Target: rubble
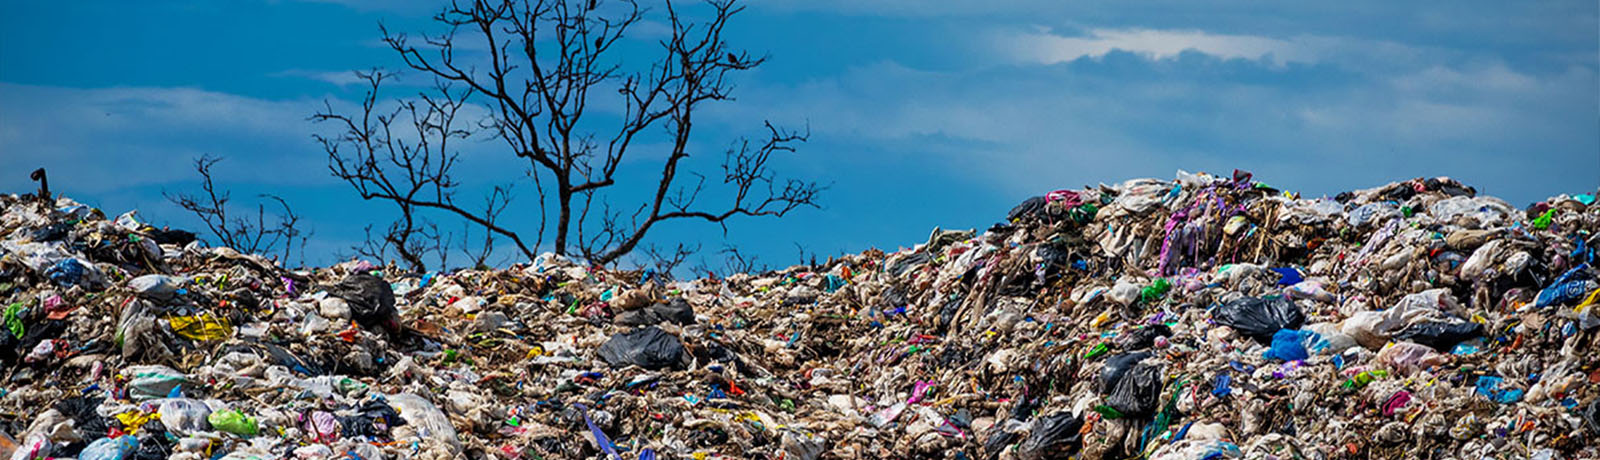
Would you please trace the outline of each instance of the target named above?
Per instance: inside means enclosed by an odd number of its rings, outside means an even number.
[[[26,196],[0,195],[0,298],[6,302],[0,337],[0,447],[8,458],[157,459],[733,458],[1186,459],[1247,458],[1600,458],[1600,372],[1595,255],[1600,216],[1593,193],[1557,196],[1521,210],[1447,178],[1409,180],[1326,198],[1299,198],[1237,173],[1230,177],[1179,172],[1175,180],[1146,179],[1031,197],[986,232],[935,230],[926,242],[893,252],[871,251],[777,271],[681,281],[650,271],[597,269],[551,254],[506,269],[413,273],[356,260],[320,269],[288,270],[263,256],[204,246],[186,232],[153,228],[129,212],[114,218],[64,197],[47,202]]]

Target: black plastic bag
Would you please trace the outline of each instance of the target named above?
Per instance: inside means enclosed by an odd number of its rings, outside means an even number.
[[[883,310],[888,311],[907,306],[911,300],[898,288],[892,286],[885,290],[880,299],[880,306]]]
[[[1139,350],[1152,347],[1158,337],[1170,337],[1172,333],[1169,327],[1163,324],[1156,324],[1133,330],[1117,338],[1115,343],[1125,350]]]
[[[1019,434],[1007,431],[1002,428],[1003,423],[998,423],[989,430],[989,433],[983,444],[983,448],[987,459],[992,460],[997,459],[1004,451],[1009,446],[1014,443],[1020,438]]]
[[[906,272],[920,265],[933,261],[933,257],[927,253],[923,252],[917,252],[896,260],[889,265],[885,267],[886,271],[897,276],[903,275]]]
[[[399,333],[400,329],[393,290],[389,284],[381,278],[365,273],[357,273],[346,277],[329,288],[329,292],[336,297],[346,300],[350,308],[352,317],[357,323],[365,327],[380,326],[391,333]]]
[[[178,438],[170,434],[164,424],[159,420],[151,420],[140,427],[137,437],[139,442],[137,448],[124,459],[127,460],[163,460],[168,458],[176,447]]]
[[[1286,297],[1280,296],[1269,297],[1243,297],[1222,305],[1213,315],[1218,323],[1232,328],[1262,344],[1269,344],[1272,337],[1279,329],[1299,329],[1305,320],[1305,316],[1298,306]]]
[[[1041,212],[1045,207],[1047,203],[1045,197],[1041,196],[1035,196],[1027,199],[1017,205],[1007,214],[1007,221],[1015,221],[1020,218],[1034,216]]]
[[[347,437],[366,436],[381,438],[389,438],[389,429],[406,424],[405,420],[401,418],[397,410],[382,400],[369,400],[361,405],[357,410],[357,414],[339,418],[342,435]]]
[[[1116,355],[1107,359],[1101,373],[1101,378],[1099,384],[1099,392],[1103,395],[1109,395],[1126,373],[1139,362],[1151,356],[1150,352],[1139,352]]]
[[[296,373],[311,376],[327,375],[327,371],[322,364],[313,360],[303,359],[286,349],[270,343],[258,342],[254,344],[267,353],[270,362],[284,366]],[[243,350],[253,352],[255,351],[247,347],[239,347]]]
[[[73,227],[72,225],[64,223],[54,223],[37,228],[32,231],[30,236],[32,240],[39,242],[45,242],[58,240],[67,236]]]
[[[184,246],[195,241],[198,236],[194,233],[189,231],[178,229],[150,229],[147,232],[153,240],[159,244],[172,244],[180,246]]]
[[[674,366],[679,364],[684,352],[684,348],[678,338],[654,326],[651,326],[615,335],[598,349],[598,353],[601,359],[613,366],[637,365],[645,369],[656,370]]]
[[[1020,421],[1026,420],[1033,414],[1034,410],[1038,408],[1039,402],[1039,398],[1026,398],[1018,400],[1016,405],[1012,407],[1010,414],[1010,418]]]
[[[57,444],[50,454],[54,457],[77,457],[88,444],[100,438],[106,437],[109,426],[105,417],[101,417],[97,412],[97,408],[105,399],[79,396],[61,400],[53,406],[56,410],[74,420],[74,431],[83,438],[75,442]]]
[[[1413,324],[1396,333],[1394,338],[1429,346],[1439,351],[1446,352],[1460,343],[1483,335],[1483,326],[1478,323],[1462,321],[1457,323],[1431,322]]]
[[[1107,405],[1128,417],[1141,417],[1153,414],[1160,403],[1160,394],[1163,387],[1163,370],[1161,364],[1138,364],[1127,372],[1119,381],[1107,400]]]
[[[681,325],[687,325],[695,322],[694,309],[684,299],[678,298],[666,304],[656,303],[644,308],[625,312],[617,316],[613,321],[617,324],[631,326],[638,326],[653,325],[665,321],[669,321]]]
[[[1084,424],[1081,418],[1064,411],[1036,419],[1031,433],[1017,448],[1018,459],[1029,460],[1067,460],[1081,448],[1082,439],[1079,432]]]
[[[938,331],[941,333],[947,331],[963,303],[964,297],[958,294],[956,296],[946,301],[940,308],[939,314]]]
[[[966,409],[959,409],[956,413],[952,414],[947,420],[951,425],[964,430],[969,429],[973,418],[970,412]]]
[[[1590,432],[1596,436],[1600,436],[1600,398],[1596,398],[1591,401],[1587,408],[1582,411],[1581,415]]]
[[[54,405],[55,409],[74,420],[74,428],[87,443],[105,436],[109,427],[108,418],[99,415],[97,409],[104,401],[104,397],[96,398],[81,396],[61,400]]]
[[[711,345],[698,349],[697,352],[704,352],[695,357],[706,363],[723,363],[728,365],[741,374],[748,374],[749,370],[744,364],[743,360],[732,350],[719,344],[711,344]]]

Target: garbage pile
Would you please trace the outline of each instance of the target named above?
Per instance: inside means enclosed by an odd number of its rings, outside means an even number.
[[[1448,178],[1410,180],[1326,198],[1299,198],[1236,172],[1230,177],[1180,172],[1174,180],[1141,179],[1026,199],[986,232],[935,229],[926,242],[894,252],[871,251],[777,271],[688,280],[646,270],[603,270],[550,254],[507,269],[414,273],[355,260],[326,268],[288,270],[266,257],[201,244],[192,233],[154,228],[130,213],[113,218],[64,197],[48,203],[18,195],[0,196],[0,295],[5,311],[0,336],[0,442],[10,458],[149,459],[560,459],[858,458],[1067,459],[1600,458],[1599,280],[1594,264],[1600,213],[1593,193],[1562,195],[1520,209]]]

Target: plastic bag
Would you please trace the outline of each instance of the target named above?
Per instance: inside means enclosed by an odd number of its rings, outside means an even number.
[[[1345,220],[1353,227],[1361,228],[1371,224],[1380,224],[1391,218],[1400,217],[1401,213],[1395,204],[1388,202],[1375,202],[1362,205],[1350,211]]]
[[[617,316],[614,321],[617,324],[632,326],[654,325],[664,321],[668,321],[682,325],[692,324],[695,320],[693,308],[684,299],[678,298],[666,304],[657,303],[642,309],[627,311]]]
[[[388,403],[399,412],[401,418],[405,420],[405,425],[415,431],[415,435],[422,440],[442,440],[448,444],[452,452],[460,452],[461,442],[450,420],[432,403],[418,395],[406,393],[386,396]]]
[[[1584,295],[1600,286],[1600,285],[1589,279],[1588,264],[1583,264],[1569,270],[1556,279],[1547,287],[1540,291],[1533,307],[1542,307],[1565,304],[1574,301],[1583,299]]]
[[[1263,344],[1269,343],[1276,332],[1282,329],[1299,329],[1306,319],[1298,306],[1283,296],[1269,296],[1267,297],[1243,297],[1227,303],[1216,310],[1215,317],[1218,323],[1231,327],[1243,334]]]
[[[139,448],[139,441],[135,436],[125,435],[114,438],[101,438],[91,443],[78,454],[78,460],[122,460]]]
[[[1589,404],[1580,414],[1584,421],[1584,423],[1590,432],[1597,436],[1600,436],[1600,398],[1592,399]]]
[[[1170,328],[1163,324],[1155,324],[1136,329],[1118,337],[1115,341],[1123,350],[1139,350],[1151,347],[1159,337],[1168,337],[1172,336],[1172,332]]]
[[[995,424],[989,431],[983,443],[983,448],[987,459],[992,460],[999,458],[1009,446],[1022,437],[1014,428],[1022,424],[1014,419],[1008,419],[1003,422]]]
[[[1475,389],[1477,393],[1488,398],[1492,401],[1504,404],[1510,404],[1515,403],[1521,400],[1525,390],[1517,389],[1504,389],[1498,388],[1503,381],[1502,377],[1490,376],[1483,376],[1478,379],[1476,383]]]
[[[347,437],[367,436],[376,437],[388,437],[390,428],[405,425],[406,421],[400,417],[399,413],[383,399],[373,399],[362,404],[355,415],[340,417],[340,423],[342,430],[341,434]]]
[[[305,420],[302,428],[304,429],[306,433],[314,437],[318,441],[330,443],[338,440],[338,437],[341,431],[338,420],[332,413],[325,411],[313,411]]]
[[[654,326],[650,326],[624,333],[616,334],[598,349],[598,353],[601,359],[613,366],[637,365],[646,369],[655,370],[671,367],[679,364],[684,352],[684,348],[678,338]]]
[[[1316,335],[1314,332],[1289,329],[1282,329],[1275,333],[1271,341],[1270,349],[1264,354],[1264,358],[1286,361],[1297,361],[1309,358],[1309,354],[1304,344],[1308,336]]]
[[[224,340],[231,336],[235,330],[228,320],[208,313],[201,313],[194,315],[169,317],[170,326],[175,334],[197,341],[213,341]]]
[[[1468,322],[1423,322],[1410,325],[1396,334],[1394,338],[1426,345],[1442,352],[1449,350],[1460,343],[1483,335],[1483,327],[1480,323]]]
[[[1083,424],[1082,418],[1067,412],[1064,411],[1036,419],[1031,434],[1018,446],[1017,453],[1018,458],[1024,460],[1064,460],[1070,458],[1080,449],[1082,441],[1081,431]]]
[[[169,367],[160,365],[139,365],[126,367],[122,373],[130,379],[127,386],[130,398],[139,401],[165,397],[172,393],[173,389],[188,381],[185,375]]]
[[[1107,405],[1128,417],[1140,417],[1153,414],[1160,403],[1160,393],[1164,385],[1163,366],[1158,363],[1141,363],[1132,368],[1120,379],[1107,400]]]
[[[208,415],[207,419],[211,426],[217,430],[246,437],[252,437],[258,434],[259,426],[256,419],[248,416],[236,409],[227,409],[213,412]]]
[[[1119,280],[1115,286],[1106,295],[1106,299],[1110,300],[1120,305],[1129,305],[1138,299],[1142,288],[1136,283],[1125,280]]]
[[[367,327],[381,326],[391,333],[399,332],[398,313],[395,307],[395,297],[391,286],[381,278],[365,273],[357,273],[346,277],[329,289],[330,294],[343,299],[347,302],[351,312],[351,316],[357,323]]]
[[[135,300],[123,309],[118,322],[115,339],[120,348],[123,359],[131,362],[144,361],[155,361],[175,355],[172,346],[173,338],[163,331],[148,300]]]
[[[26,327],[21,318],[26,308],[22,303],[12,303],[7,306],[4,311],[4,325],[13,337],[21,338],[25,335]]]
[[[1430,317],[1436,319],[1442,317],[1441,312],[1461,317],[1467,316],[1467,312],[1450,292],[1449,288],[1437,288],[1404,296],[1396,305],[1383,313],[1390,320],[1408,324],[1414,323],[1420,318]]]
[[[1435,351],[1430,347],[1410,342],[1394,342],[1384,347],[1374,359],[1376,363],[1387,366],[1403,375],[1410,375],[1419,370],[1442,363],[1446,358]]]
[[[157,274],[150,274],[133,278],[127,282],[127,286],[141,297],[154,300],[163,301],[170,300],[176,296],[184,280],[180,278]]]
[[[76,258],[68,258],[57,262],[44,272],[45,276],[58,285],[65,286],[82,285],[94,285],[101,276],[98,270],[89,262]]]
[[[818,436],[790,428],[784,428],[781,443],[785,459],[808,460],[817,460],[826,449],[827,439]]]
[[[210,409],[203,401],[186,398],[172,398],[149,401],[150,403],[159,405],[158,413],[163,425],[171,432],[180,435],[188,435],[209,431],[210,425],[207,419],[211,413]]]
[[[1277,285],[1288,286],[1292,286],[1305,280],[1304,276],[1299,270],[1292,267],[1275,267],[1268,270],[1280,275]]]
[[[1041,196],[1036,196],[1027,199],[1015,206],[1007,215],[1007,220],[1011,222],[1015,222],[1022,218],[1034,216],[1043,210],[1047,203],[1045,197]]]
[[[1286,289],[1286,293],[1291,297],[1297,299],[1307,299],[1331,303],[1337,301],[1337,296],[1325,289],[1320,281],[1303,281],[1292,285]]]
[[[56,403],[53,407],[58,411],[72,418],[76,429],[81,433],[106,433],[109,427],[106,417],[101,416],[96,410],[104,401],[104,397],[95,397],[81,396],[64,399]]]
[[[1151,352],[1136,352],[1117,355],[1107,359],[1101,371],[1099,390],[1102,395],[1109,395],[1127,372],[1139,362],[1151,356]]]
[[[42,434],[36,433],[27,437],[12,453],[10,457],[11,460],[33,460],[37,458],[46,458],[53,451],[55,447],[48,437]]]

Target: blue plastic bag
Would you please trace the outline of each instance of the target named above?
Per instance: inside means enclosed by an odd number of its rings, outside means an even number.
[[[86,268],[76,259],[68,258],[58,262],[45,271],[45,275],[52,281],[58,285],[65,286],[75,285],[80,283],[86,272]]]
[[[1300,271],[1292,267],[1280,267],[1276,268],[1271,268],[1270,271],[1280,274],[1280,279],[1276,284],[1286,286],[1296,284],[1304,280],[1304,276],[1300,272]]]
[[[77,458],[81,460],[122,460],[138,448],[138,439],[130,434],[115,438],[101,438],[91,443],[80,452]]]
[[[1588,264],[1582,264],[1564,273],[1539,293],[1534,304],[1535,307],[1544,307],[1565,304],[1569,302],[1582,299],[1585,294],[1594,289],[1594,283],[1588,279]]]
[[[1274,334],[1271,341],[1270,349],[1264,353],[1264,358],[1286,361],[1304,360],[1310,357],[1304,344],[1307,334],[1315,334],[1309,331],[1303,331],[1291,329],[1281,329]]]
[[[1501,377],[1487,376],[1479,378],[1476,384],[1476,392],[1490,399],[1490,400],[1504,404],[1509,404],[1517,402],[1522,398],[1524,391],[1520,389],[1513,389],[1503,390],[1498,388],[1503,379]]]

